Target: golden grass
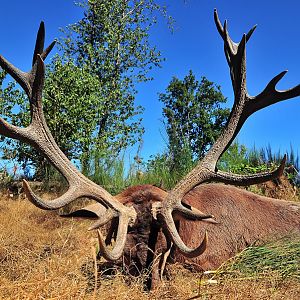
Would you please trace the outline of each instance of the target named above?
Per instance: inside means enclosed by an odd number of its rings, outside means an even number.
[[[0,299],[111,299],[115,300],[127,299],[234,299],[300,299],[300,286],[299,281],[266,275],[262,278],[232,278],[224,276],[216,279],[218,283],[209,283],[208,279],[214,275],[205,275],[188,271],[178,264],[170,267],[170,280],[165,282],[155,291],[148,293],[143,290],[142,277],[130,278],[118,273],[110,278],[104,277],[99,274],[95,285],[95,270],[94,257],[96,241],[94,232],[87,231],[90,221],[75,221],[57,216],[55,212],[43,211],[35,207],[26,200],[17,201],[3,196],[0,200]]]

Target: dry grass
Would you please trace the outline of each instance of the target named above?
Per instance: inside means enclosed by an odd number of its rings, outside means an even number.
[[[287,199],[291,201],[294,201],[299,202],[300,200],[300,190],[291,184],[287,178],[288,177],[282,176],[278,179],[276,179],[272,181],[268,181],[264,183],[256,185],[253,185],[248,188],[248,190],[261,195],[273,198],[282,199]]]
[[[279,277],[266,273],[261,277],[257,276],[239,277],[226,276],[216,277],[217,283],[209,283],[208,279],[216,275],[205,275],[188,271],[178,264],[170,267],[170,280],[164,282],[158,290],[148,293],[143,290],[142,277],[134,278],[129,278],[119,273],[109,279],[98,274],[97,286],[95,282],[95,266],[93,257],[95,252],[95,233],[86,230],[90,223],[89,221],[75,221],[58,217],[56,213],[42,211],[25,200],[16,201],[2,196],[0,200],[0,299],[115,299],[231,299],[300,299],[300,283],[296,279]]]

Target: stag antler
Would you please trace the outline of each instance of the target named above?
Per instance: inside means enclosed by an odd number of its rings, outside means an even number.
[[[298,96],[300,95],[300,85],[285,91],[277,91],[276,85],[287,71],[281,73],[274,77],[260,94],[254,97],[250,96],[247,91],[246,82],[246,44],[250,38],[256,27],[255,25],[248,33],[243,35],[240,43],[233,42],[228,33],[227,28],[227,21],[225,21],[223,27],[221,24],[216,9],[214,15],[215,24],[224,42],[224,51],[230,69],[230,73],[234,92],[234,104],[225,129],[203,159],[198,163],[196,167],[185,176],[169,193],[166,199],[162,204],[160,215],[163,219],[167,228],[166,228],[172,240],[182,253],[188,256],[197,256],[198,249],[191,249],[184,244],[179,235],[173,220],[172,213],[177,212],[189,218],[203,220],[203,215],[187,207],[182,202],[183,196],[195,187],[205,182],[217,181],[230,184],[241,185],[249,185],[259,183],[279,177],[283,173],[286,157],[284,157],[278,169],[272,172],[268,172],[251,175],[239,175],[218,171],[216,165],[219,159],[232,142],[249,116],[255,112],[274,103]]]
[[[200,255],[206,249],[207,237],[206,233],[202,242],[198,248],[192,250],[184,244],[179,235],[173,219],[173,212],[178,213],[195,220],[206,220],[214,222],[211,216],[185,204],[181,201],[185,194],[198,185],[205,182],[214,181],[239,185],[248,185],[266,181],[280,176],[283,171],[286,157],[284,157],[278,169],[272,172],[261,173],[253,175],[239,175],[218,171],[216,165],[220,157],[229,146],[249,116],[255,112],[274,103],[300,95],[300,85],[285,91],[276,91],[276,85],[285,74],[285,71],[274,77],[260,94],[254,97],[248,95],[246,84],[246,62],[245,47],[255,28],[254,26],[248,33],[244,35],[240,43],[234,43],[228,35],[227,22],[222,26],[215,10],[214,16],[217,28],[224,42],[225,55],[229,66],[234,92],[234,104],[225,129],[207,154],[187,176],[176,185],[163,202],[157,213],[157,217],[161,218],[173,242],[184,255],[191,257]],[[116,236],[116,243],[111,252],[106,246],[111,238],[111,232],[104,243],[101,233],[98,232],[100,249],[104,257],[109,260],[116,260],[122,255],[125,244],[128,226],[132,225],[136,219],[136,212],[134,208],[125,206],[105,190],[88,179],[77,170],[58,147],[46,123],[42,106],[42,94],[45,72],[44,61],[56,42],[54,42],[44,51],[44,41],[45,35],[44,24],[41,23],[38,33],[33,57],[32,68],[29,72],[24,72],[18,69],[0,55],[0,66],[5,70],[19,83],[26,93],[30,101],[31,123],[24,129],[10,124],[0,117],[0,134],[28,143],[40,151],[56,168],[66,179],[69,185],[68,191],[60,197],[51,201],[44,201],[35,194],[24,179],[24,189],[29,200],[34,204],[42,209],[53,210],[58,209],[81,197],[87,197],[95,200],[106,208],[105,213],[101,215],[96,223],[90,229],[98,228],[111,220],[119,225]]]
[[[125,206],[118,201],[104,189],[91,181],[79,172],[73,165],[59,148],[54,139],[46,123],[42,106],[42,95],[45,73],[44,61],[56,42],[51,43],[49,47],[44,50],[45,29],[42,21],[38,31],[35,48],[33,56],[32,69],[28,72],[23,72],[14,66],[0,55],[0,66],[5,70],[19,83],[26,93],[30,102],[31,121],[30,125],[25,128],[20,128],[10,124],[0,117],[0,134],[5,136],[23,141],[31,145],[40,151],[56,168],[66,179],[69,185],[68,191],[60,197],[51,201],[44,201],[35,194],[25,180],[23,182],[25,192],[29,200],[34,204],[40,208],[48,210],[55,210],[61,208],[75,200],[82,197],[88,197],[102,204],[107,210],[95,227],[100,227],[114,218],[119,218],[118,230],[115,247],[110,251],[104,247],[104,243],[102,243],[103,256],[107,259],[112,260],[118,259],[122,254],[126,239],[128,225],[132,225],[135,221],[136,217],[136,212],[133,208]]]

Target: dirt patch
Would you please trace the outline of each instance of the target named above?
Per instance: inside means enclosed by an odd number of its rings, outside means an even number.
[[[284,176],[282,176],[278,179],[270,181],[250,187],[249,190],[262,195],[273,198],[289,200],[290,201],[300,201],[299,195],[299,191],[295,186],[290,183],[288,179]]]

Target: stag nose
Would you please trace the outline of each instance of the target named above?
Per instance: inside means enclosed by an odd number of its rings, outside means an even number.
[[[152,215],[155,220],[157,220],[158,213],[161,211],[162,206],[162,202],[154,202],[153,204],[152,202],[151,211]]]

